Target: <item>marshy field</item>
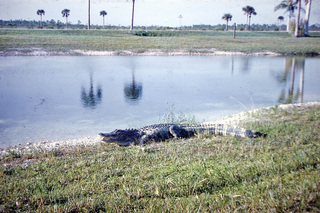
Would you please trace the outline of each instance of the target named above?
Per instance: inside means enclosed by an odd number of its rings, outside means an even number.
[[[310,56],[319,55],[320,51],[320,32],[311,32],[309,37],[294,38],[287,32],[273,32],[264,31],[256,32],[238,31],[233,39],[233,31],[213,31],[205,30],[201,31],[187,30],[162,30],[144,31],[114,30],[45,30],[23,29],[0,29],[0,55],[68,55],[81,55],[85,51],[107,51],[114,55],[142,55],[155,54],[164,55],[177,54],[190,55],[195,54],[202,55],[221,54],[221,52],[228,52],[248,54],[258,54],[267,55],[276,53],[282,55],[299,55]]]

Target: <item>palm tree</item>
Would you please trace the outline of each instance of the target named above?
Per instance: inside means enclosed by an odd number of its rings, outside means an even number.
[[[90,0],[88,0],[88,30],[90,30]]]
[[[68,28],[68,17],[70,14],[70,10],[68,9],[63,9],[65,10],[61,10],[63,11],[61,12],[64,18],[65,16],[66,18],[66,28]]]
[[[288,32],[290,29],[291,18],[295,15],[294,14],[295,9],[297,9],[297,4],[293,2],[291,1],[293,0],[283,0],[281,3],[274,8],[274,11],[276,11],[280,9],[285,9],[285,13],[289,12],[288,16],[287,29]]]
[[[45,15],[45,11],[42,9],[38,9],[37,11],[37,15],[40,15],[40,28],[42,28],[42,15]]]
[[[107,14],[108,13],[104,10],[102,11],[100,11],[100,16],[103,16],[103,29],[105,25],[105,18],[104,18]]]
[[[301,36],[301,33],[299,33],[300,19],[300,15],[301,11],[304,12],[306,11],[301,7],[301,0],[296,0],[297,8],[297,13],[295,27],[294,37],[298,37]],[[308,1],[310,0],[305,0],[306,5],[307,4],[309,15],[307,12],[306,17],[308,18],[306,18],[309,23],[309,19],[311,7],[311,2]],[[291,4],[293,1],[294,0],[290,0]]]
[[[232,15],[228,13],[229,14],[223,14],[225,15],[221,18],[224,20],[226,20],[226,31],[228,31],[228,21],[231,21],[232,17]]]
[[[136,0],[132,0],[132,14],[131,25],[130,30],[132,31],[133,30],[134,16],[135,1]]]
[[[297,6],[297,10],[296,21],[296,25],[294,35],[295,37],[299,37],[299,32],[300,18],[301,4],[301,0],[296,0]],[[292,1],[294,0],[290,0]]]
[[[250,6],[247,6],[242,9],[243,10],[245,15],[247,15],[247,19],[246,28],[248,30],[250,30],[250,26],[251,16],[253,15],[257,15],[257,13],[256,13],[254,8]]]
[[[311,5],[312,0],[305,0],[306,6],[306,13],[304,22],[305,28],[305,35],[308,36],[309,36],[309,21],[310,17]]]
[[[284,20],[284,17],[283,16],[279,16],[278,19],[279,25],[279,29],[281,32],[281,22],[285,21]]]

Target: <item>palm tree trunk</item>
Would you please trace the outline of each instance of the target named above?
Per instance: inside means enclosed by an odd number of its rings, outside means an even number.
[[[289,14],[287,24],[287,32],[291,31],[290,30],[290,25],[291,21],[289,20],[291,20],[291,16]]]
[[[66,29],[68,29],[68,17],[66,15]]]
[[[90,30],[90,0],[88,0],[88,30]]]
[[[249,17],[248,30],[250,30],[250,26],[251,16],[249,16]]]
[[[42,30],[42,14],[40,14],[40,27]]]
[[[132,7],[132,14],[131,25],[130,30],[133,30],[134,18],[134,14],[135,0],[132,0],[132,4],[133,2]]]
[[[308,36],[309,36],[309,28],[308,30],[309,26],[310,13],[311,9],[311,1],[313,0],[308,0],[308,4],[307,5],[305,19],[304,23],[305,27],[305,35]]]
[[[297,9],[296,24],[294,36],[296,37],[299,37],[299,32],[300,18],[301,2],[301,0],[297,0]]]
[[[248,29],[248,25],[249,15],[247,14],[246,29],[247,31]]]
[[[228,31],[228,18],[226,21],[226,31]]]
[[[103,16],[103,29],[105,26],[105,16]]]

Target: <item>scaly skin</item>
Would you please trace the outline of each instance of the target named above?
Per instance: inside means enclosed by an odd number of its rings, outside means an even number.
[[[248,137],[252,138],[262,136],[266,136],[261,133],[234,126],[221,124],[197,125],[187,125],[165,124],[156,124],[154,125],[148,126],[138,129],[115,130],[109,133],[100,133],[99,135],[103,137],[102,141],[109,142],[114,142],[121,146],[128,146],[133,143],[136,145],[142,145],[151,140],[158,141],[164,141],[171,138],[177,139],[178,138],[188,138],[193,136],[198,133],[212,134],[217,135],[227,135],[239,137]]]

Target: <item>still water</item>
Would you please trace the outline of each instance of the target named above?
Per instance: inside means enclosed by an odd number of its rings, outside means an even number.
[[[49,57],[0,57],[0,148],[15,145],[21,143],[70,139],[88,136],[95,136],[100,132],[110,131],[116,128],[132,128],[160,122],[168,115],[194,117],[199,122],[215,120],[239,112],[257,108],[285,103],[320,101],[320,58],[262,57],[236,56],[162,57],[54,57]]]

